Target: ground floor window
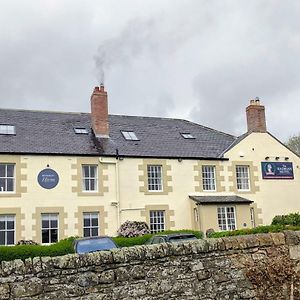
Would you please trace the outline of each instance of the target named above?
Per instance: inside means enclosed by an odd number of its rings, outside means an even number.
[[[150,213],[150,229],[151,233],[155,233],[157,232],[164,231],[165,229],[165,211],[161,210],[151,210]]]
[[[58,230],[59,226],[58,221],[58,214],[56,213],[47,213],[41,215],[42,225],[42,243],[48,244],[49,243],[56,243],[58,240]]]
[[[95,212],[86,212],[84,213],[83,214],[83,233],[84,237],[88,237],[97,236],[99,235],[99,213]]]
[[[218,207],[218,221],[219,229],[223,231],[230,230],[235,230],[236,228],[236,221],[235,208],[233,207]]]
[[[0,215],[0,245],[14,245],[15,243],[15,215]]]

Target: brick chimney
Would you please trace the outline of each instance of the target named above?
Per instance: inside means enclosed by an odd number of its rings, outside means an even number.
[[[260,104],[260,102],[259,98],[254,99],[256,100],[250,100],[250,105],[246,108],[247,122],[248,132],[267,132],[266,123],[265,111],[265,107],[264,106]]]
[[[104,85],[101,84],[100,87],[96,86],[91,96],[91,120],[92,128],[96,136],[96,137],[107,138],[109,137],[109,133],[108,112],[108,108],[107,93],[104,89]]]

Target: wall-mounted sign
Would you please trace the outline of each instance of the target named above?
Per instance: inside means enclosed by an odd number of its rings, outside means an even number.
[[[263,179],[294,179],[293,166],[294,165],[290,162],[263,162],[261,163],[262,167],[262,175]]]
[[[57,173],[53,170],[49,168],[42,170],[38,175],[38,182],[40,186],[46,189],[53,189],[57,185],[59,181],[59,177]]]

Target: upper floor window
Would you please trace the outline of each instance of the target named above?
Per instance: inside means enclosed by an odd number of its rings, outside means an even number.
[[[6,163],[4,164],[0,164],[0,192],[14,192],[15,188],[15,166],[14,164]]]
[[[15,243],[15,215],[0,215],[0,245],[14,245]]]
[[[163,210],[151,210],[150,213],[150,229],[151,233],[155,233],[157,232],[164,231],[165,229],[165,211]]]
[[[95,212],[89,212],[87,213],[83,213],[83,233],[84,237],[88,237],[97,236],[99,235],[99,213]]]
[[[83,191],[89,192],[90,191],[98,191],[98,166],[96,165],[82,165],[82,175]]]
[[[16,133],[15,128],[16,127],[12,125],[0,124],[0,134],[9,135],[14,135]]]
[[[161,191],[163,190],[162,175],[162,166],[160,165],[149,165],[147,166],[148,184],[148,190],[151,191]]]
[[[58,214],[56,213],[47,213],[41,215],[42,223],[42,229],[41,227],[42,233],[42,243],[46,243],[47,244],[52,243],[56,243],[58,240]]]
[[[235,208],[233,207],[218,207],[218,221],[219,229],[223,231],[231,230],[235,230],[236,228],[236,221]]]
[[[215,170],[215,166],[202,166],[202,176],[203,190],[206,191],[215,191],[216,189],[216,179]]]
[[[126,140],[130,140],[137,141],[139,140],[136,135],[135,132],[131,131],[121,131],[123,136]]]
[[[249,166],[241,165],[240,166],[236,166],[236,173],[237,185],[237,189],[241,191],[249,191],[250,189],[250,181],[249,170]]]

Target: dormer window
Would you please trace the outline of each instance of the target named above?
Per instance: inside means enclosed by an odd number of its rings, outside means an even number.
[[[12,125],[0,124],[0,134],[7,135],[15,135],[16,133],[15,128],[16,127]]]
[[[81,128],[78,127],[74,128],[75,133],[78,134],[88,134],[88,130],[85,128]]]
[[[181,134],[184,139],[195,139],[195,137],[190,133],[181,133]]]
[[[136,135],[135,132],[131,131],[121,131],[121,132],[123,136],[126,140],[138,141],[139,140]]]

